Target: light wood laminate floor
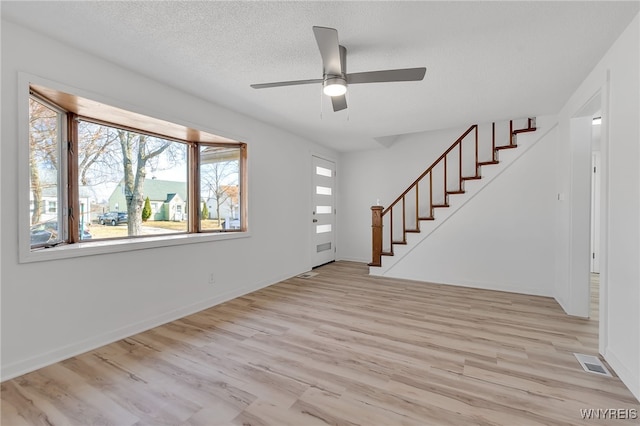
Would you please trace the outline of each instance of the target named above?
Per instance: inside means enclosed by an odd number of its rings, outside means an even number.
[[[512,425],[638,424],[638,419],[583,420],[581,410],[593,409],[601,418],[617,410],[617,417],[631,417],[640,410],[640,405],[617,377],[610,378],[584,372],[572,352],[597,355],[598,321],[567,317],[554,299],[367,276],[366,264],[338,261],[315,270],[319,275],[306,279],[296,277],[201,312],[2,383],[2,425],[255,425],[456,425],[479,424]]]

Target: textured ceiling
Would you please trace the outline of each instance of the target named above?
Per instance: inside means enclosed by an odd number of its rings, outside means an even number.
[[[640,9],[639,1],[481,2],[381,2],[218,2],[17,2],[1,1],[3,18],[23,25],[182,90],[341,151],[375,148],[394,140],[395,135],[467,125],[480,122],[556,113]],[[320,84],[255,90],[249,84],[322,77],[322,64],[312,29],[314,25],[336,28],[341,42],[348,50],[348,72],[427,66],[425,80],[418,82],[350,85],[347,110],[333,113],[329,99],[321,95]]]

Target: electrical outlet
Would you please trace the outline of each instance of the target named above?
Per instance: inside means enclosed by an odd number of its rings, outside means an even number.
[[[209,284],[215,284],[214,274],[212,272],[209,276]]]

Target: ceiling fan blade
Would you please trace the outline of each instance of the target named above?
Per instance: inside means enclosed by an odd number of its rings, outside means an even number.
[[[404,69],[386,70],[355,73],[347,74],[347,83],[350,84],[387,82],[415,81],[419,81],[423,79],[426,72],[425,66],[420,68],[412,68]]]
[[[340,75],[342,69],[341,65],[339,44],[337,30],[332,28],[313,26],[313,30],[323,62],[323,74],[336,75]]]
[[[346,109],[347,107],[346,99],[345,95],[341,95],[339,96],[335,96],[331,97],[334,112],[335,112]]]
[[[297,85],[311,84],[318,83],[322,83],[324,79],[311,79],[307,80],[288,81],[268,83],[256,84],[251,84],[250,86],[255,89],[269,88],[274,87],[290,86]]]

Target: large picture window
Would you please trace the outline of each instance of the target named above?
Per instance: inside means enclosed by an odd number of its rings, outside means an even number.
[[[32,251],[79,243],[100,243],[145,237],[160,237],[181,234],[221,233],[246,231],[246,144],[195,129],[149,117],[41,86],[31,84],[29,100],[29,166],[30,170],[29,221],[30,247]]]

